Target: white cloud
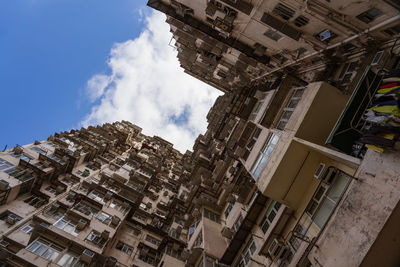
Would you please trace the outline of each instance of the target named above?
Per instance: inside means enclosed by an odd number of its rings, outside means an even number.
[[[93,102],[103,95],[106,88],[109,84],[112,78],[106,75],[98,74],[92,77],[87,83],[87,90],[88,96],[91,102]]]
[[[173,143],[175,148],[183,152],[187,149],[191,149],[194,141],[198,134],[204,132],[207,126],[206,115],[216,98],[221,92],[184,73],[176,57],[177,52],[168,45],[172,37],[164,14],[155,11],[146,17],[147,26],[140,36],[133,40],[115,44],[112,49],[108,65],[111,71],[110,75],[96,74],[87,83],[87,93],[91,101],[99,99],[98,104],[94,105],[90,113],[82,122],[82,126],[93,125],[120,120],[127,120],[142,127],[145,135],[158,135]]]

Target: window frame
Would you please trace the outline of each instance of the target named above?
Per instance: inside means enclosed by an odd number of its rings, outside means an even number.
[[[253,178],[253,179],[257,181],[260,175],[267,164],[270,157],[279,141],[280,137],[277,133],[271,132],[267,138],[267,139],[259,153],[256,160],[255,160],[250,172]]]
[[[293,90],[290,97],[286,103],[285,106],[280,113],[280,115],[279,119],[276,124],[276,129],[283,130],[281,131],[285,130],[286,126],[292,115],[297,106],[301,100],[305,90],[305,87],[297,87],[293,89]],[[287,114],[287,116],[283,115]],[[299,94],[300,91],[300,96]]]

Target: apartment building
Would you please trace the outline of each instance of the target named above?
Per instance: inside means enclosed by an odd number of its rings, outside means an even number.
[[[207,116],[209,125],[206,133],[198,137],[193,148],[194,168],[191,173],[189,202],[187,208],[188,245],[184,257],[187,266],[394,266],[400,263],[397,225],[400,221],[398,204],[399,200],[400,155],[398,141],[399,113],[374,112],[377,99],[387,92],[384,88],[397,87],[400,49],[398,41],[400,20],[398,3],[394,1],[290,1],[210,0],[206,1],[166,0],[149,0],[147,5],[166,14],[175,43],[181,65],[187,73],[226,93],[217,99]],[[368,137],[382,137],[382,131],[392,134],[390,143],[384,149],[367,141]],[[377,115],[383,116],[380,121],[372,118]]]
[[[0,259],[0,266],[156,266],[162,258],[167,265],[171,266],[185,246],[187,231],[183,229],[184,199],[188,191],[181,184],[190,175],[191,153],[182,154],[175,149],[171,143],[157,136],[151,137],[141,134],[141,128],[126,121],[55,134],[46,140],[0,152],[1,171],[0,175],[2,202],[0,209],[1,254]]]

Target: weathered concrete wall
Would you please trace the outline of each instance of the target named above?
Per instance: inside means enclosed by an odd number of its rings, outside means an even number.
[[[330,266],[359,266],[365,256],[379,235],[390,215],[391,215],[400,199],[400,160],[399,143],[394,151],[385,151],[382,155],[369,149],[357,172],[356,176],[359,179],[353,181],[341,205],[333,216],[317,243],[318,247],[314,247],[309,256],[310,261],[315,264],[321,264],[325,267]]]

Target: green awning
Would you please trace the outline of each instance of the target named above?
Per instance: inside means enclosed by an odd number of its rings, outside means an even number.
[[[334,128],[327,139],[326,144],[329,144],[347,154],[351,154],[353,144],[362,136],[361,131],[363,127],[363,123],[361,119],[364,113],[374,96],[377,89],[380,84],[382,77],[371,71],[370,66],[368,66],[356,87],[344,110]]]

